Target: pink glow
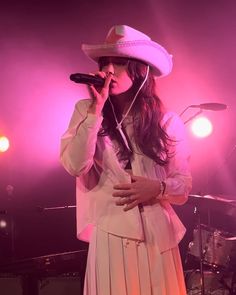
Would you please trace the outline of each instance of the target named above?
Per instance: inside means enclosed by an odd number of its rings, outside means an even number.
[[[162,44],[173,56],[173,72],[168,76],[157,81],[158,95],[169,108],[179,114],[188,106],[211,102],[217,102],[229,105],[227,110],[218,112],[204,111],[203,115],[208,117],[214,127],[214,132],[209,136],[200,139],[193,135],[190,123],[185,125],[191,150],[191,162],[193,178],[193,194],[231,195],[231,199],[236,199],[235,177],[236,173],[236,137],[235,128],[236,106],[236,87],[235,78],[236,60],[235,56],[236,48],[236,19],[235,15],[236,1],[167,1],[163,0],[107,1],[106,5],[101,5],[101,1],[34,1],[30,0],[22,1],[2,1],[0,12],[0,67],[0,135],[6,135],[10,140],[10,147],[6,153],[0,153],[0,209],[5,209],[4,201],[9,200],[10,213],[18,215],[16,222],[16,258],[31,257],[70,250],[71,236],[75,236],[75,218],[73,210],[51,211],[39,213],[35,210],[37,206],[56,206],[73,205],[75,201],[75,180],[59,164],[59,149],[60,137],[66,129],[76,101],[81,98],[88,97],[86,86],[75,84],[69,80],[69,74],[78,72],[89,73],[96,69],[96,65],[85,57],[81,51],[81,43],[95,44],[103,40],[109,28],[116,24],[127,24],[145,33]],[[184,217],[185,209],[189,212],[190,205],[179,206],[180,218]],[[185,120],[193,115],[196,110],[188,110]],[[194,215],[186,221],[188,235],[189,220],[194,220]],[[77,240],[74,249],[78,249]]]
[[[79,97],[88,97],[85,86],[78,86],[69,80],[70,73],[76,69],[77,64],[72,71],[61,64],[61,57],[59,53],[53,52],[33,38],[25,40],[21,44],[15,45],[18,40],[9,40],[5,44],[6,48],[5,57],[6,62],[5,71],[5,79],[7,82],[3,88],[5,95],[8,101],[14,101],[14,106],[6,105],[5,110],[7,114],[5,124],[8,128],[8,132],[12,139],[12,155],[16,160],[12,159],[14,165],[18,165],[24,167],[24,171],[34,171],[34,173],[40,174],[43,167],[54,167],[59,165],[59,151],[60,137],[66,129],[75,104]],[[14,82],[14,87],[10,87],[9,79]]]
[[[206,171],[213,169],[225,159],[235,143],[235,131],[234,127],[235,115],[235,60],[235,36],[231,33],[235,23],[235,17],[229,3],[220,7],[216,5],[214,11],[209,3],[203,3],[170,5],[167,1],[137,1],[137,14],[131,15],[127,12],[134,7],[128,3],[124,6],[112,2],[114,14],[104,20],[104,15],[110,15],[109,7],[103,8],[98,4],[93,7],[94,18],[91,17],[89,25],[86,16],[91,14],[91,10],[85,11],[89,4],[84,4],[78,10],[62,4],[58,5],[56,10],[48,4],[44,7],[43,2],[37,2],[36,7],[30,3],[10,8],[6,14],[2,9],[1,21],[5,26],[1,34],[1,89],[0,124],[1,130],[11,138],[11,148],[7,151],[9,171],[30,172],[30,175],[45,175],[56,167],[60,167],[59,160],[59,148],[60,138],[67,126],[76,101],[81,98],[88,97],[86,87],[69,81],[69,75],[77,71],[86,73],[93,72],[97,66],[85,57],[80,49],[81,43],[95,43],[104,40],[108,28],[120,23],[120,15],[124,15],[122,23],[133,26],[147,34],[153,39],[159,41],[173,56],[173,71],[169,76],[158,80],[157,86],[159,95],[165,104],[172,110],[179,113],[189,105],[210,102],[222,102],[229,106],[228,110],[217,112],[206,112],[214,127],[214,132],[201,140],[193,136],[192,131],[186,126],[192,151],[192,164],[194,183],[194,189],[202,190]],[[149,21],[140,21],[140,12],[143,20],[149,15]],[[231,160],[226,165],[233,165]]]

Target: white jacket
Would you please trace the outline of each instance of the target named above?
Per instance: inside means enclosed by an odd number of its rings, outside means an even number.
[[[107,232],[115,235],[132,239],[143,240],[144,236],[139,208],[136,207],[128,211],[123,211],[123,206],[116,206],[115,199],[112,195],[114,185],[120,183],[131,183],[130,175],[124,169],[124,163],[120,163],[116,155],[116,148],[114,142],[111,141],[108,136],[97,136],[99,130],[103,119],[101,116],[86,113],[92,100],[80,100],[76,105],[68,129],[62,137],[61,144],[61,161],[66,170],[72,175],[76,177],[77,211],[77,234],[78,238],[85,241],[89,241],[93,226],[97,226]],[[176,114],[168,112],[164,116],[162,123],[168,135],[176,141],[175,148],[175,153],[167,166],[159,166],[152,160],[146,156],[140,153],[134,152],[132,163],[131,161],[133,175],[146,177],[152,179],[158,179],[165,180],[166,184],[166,194],[171,195],[188,195],[191,188],[191,178],[188,161],[189,157],[189,152],[185,137],[185,129],[183,123]],[[160,238],[159,245],[161,252],[165,251],[176,246],[182,238],[185,232],[185,228],[168,202],[164,202],[147,205],[144,206],[144,210],[148,206],[147,215],[150,210],[156,215],[156,225],[157,237]],[[128,123],[126,127],[126,131],[132,139],[132,127]]]

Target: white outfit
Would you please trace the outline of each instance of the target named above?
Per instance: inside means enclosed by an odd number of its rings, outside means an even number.
[[[181,295],[185,294],[181,263],[178,251],[178,244],[185,233],[185,229],[169,203],[165,201],[159,202],[151,202],[144,206],[141,213],[138,207],[125,212],[122,206],[115,205],[115,199],[112,195],[114,185],[120,183],[131,183],[130,174],[124,170],[126,163],[120,162],[117,157],[117,147],[115,142],[110,140],[108,136],[97,136],[103,117],[86,113],[92,100],[82,100],[77,103],[68,129],[62,138],[61,147],[61,160],[63,165],[68,172],[76,177],[77,199],[77,235],[80,240],[90,241],[84,295],[91,295]],[[128,117],[124,123],[134,151],[131,163],[133,175],[156,179],[164,180],[166,184],[165,195],[188,195],[191,185],[191,179],[188,162],[189,152],[185,137],[184,125],[177,115],[169,112],[164,115],[162,124],[169,136],[176,141],[170,152],[174,152],[169,164],[165,166],[159,166],[151,159],[141,153],[135,145],[132,139],[132,123]]]

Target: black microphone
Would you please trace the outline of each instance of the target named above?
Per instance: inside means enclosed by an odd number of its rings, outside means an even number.
[[[76,83],[89,84],[87,85],[102,86],[100,87],[104,86],[105,81],[106,80],[100,77],[87,74],[80,73],[70,74],[70,80],[71,80]]]
[[[191,105],[188,107],[193,108],[199,108],[203,110],[205,110],[218,111],[223,110],[227,108],[227,105],[219,103],[201,103],[203,104],[195,105]]]

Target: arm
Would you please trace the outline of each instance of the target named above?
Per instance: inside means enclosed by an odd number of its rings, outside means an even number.
[[[103,72],[99,72],[99,75],[105,79],[105,83],[103,87],[98,89],[91,84],[89,88],[93,99],[89,100],[82,100],[77,103],[69,125],[68,129],[62,137],[61,142],[61,147],[60,158],[63,166],[71,175],[76,176],[87,173],[93,164],[93,159],[95,152],[97,139],[97,135],[103,119],[101,113],[106,100],[107,100],[109,91],[109,86],[112,76],[113,75],[107,75]]]
[[[71,175],[76,176],[86,172],[90,169],[93,164],[93,157],[95,152],[97,139],[97,134],[101,125],[102,120],[102,116],[97,114],[90,113],[88,112],[91,104],[91,100],[80,100],[76,105],[69,126],[67,130],[62,137],[61,142],[60,154],[60,158],[61,162],[64,167]]]
[[[186,137],[186,132],[185,127],[181,119],[175,114],[171,114],[164,124],[164,128],[169,136],[173,141],[170,148],[171,157],[169,163],[166,168],[166,172],[167,176],[165,180],[166,188],[163,196],[159,197],[165,199],[171,203],[174,204],[180,205],[186,202],[188,197],[189,192],[192,186],[192,181],[189,162],[190,158],[190,153],[189,148]]]
[[[135,176],[131,176],[132,183],[120,184],[114,186],[115,191],[113,196],[118,198],[116,202],[117,205],[125,205],[124,210],[126,211],[132,209],[140,203],[152,202],[154,201],[167,202],[180,205],[186,203],[191,186],[192,181],[189,166],[189,161],[190,155],[186,139],[185,128],[183,123],[180,118],[176,115],[168,113],[164,119],[164,127],[168,135],[173,141],[171,145],[170,150],[172,156],[170,159],[169,164],[165,167],[166,175],[166,179],[152,179],[145,177]],[[160,181],[164,180],[164,188]]]

